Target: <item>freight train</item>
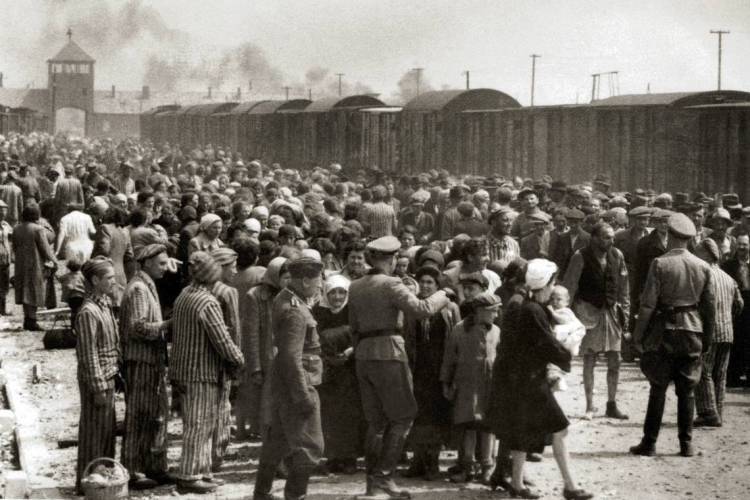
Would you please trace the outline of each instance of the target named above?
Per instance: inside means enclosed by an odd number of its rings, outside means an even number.
[[[338,162],[348,171],[375,166],[408,175],[437,168],[464,174],[538,178],[546,174],[573,183],[591,179],[598,173],[608,173],[616,190],[646,187],[676,191],[736,192],[747,201],[750,197],[750,92],[718,91],[614,96],[583,105],[522,107],[513,97],[494,89],[432,91],[423,93],[401,107],[392,107],[369,94],[317,100],[264,101],[159,107],[141,114],[141,137],[158,144],[178,144],[187,149],[209,144],[286,167],[302,168]]]

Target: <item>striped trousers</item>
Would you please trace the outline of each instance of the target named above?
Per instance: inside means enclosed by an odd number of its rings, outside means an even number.
[[[711,343],[708,349],[702,356],[703,369],[700,381],[696,389],[696,409],[699,416],[711,417],[715,416],[722,417],[727,377],[727,372],[732,344],[728,342]]]
[[[219,400],[217,424],[214,430],[213,437],[212,463],[217,466],[221,464],[230,441],[231,433],[231,411],[230,394],[232,381],[225,376],[224,381],[220,384],[219,391]]]
[[[131,475],[142,472],[148,476],[158,476],[167,472],[167,428],[169,409],[167,386],[166,367],[128,360],[126,367],[126,379],[127,391],[126,398],[125,431],[121,453],[122,464],[127,468]]]
[[[188,382],[180,384],[183,390],[182,395],[183,440],[182,454],[179,469],[179,475],[181,479],[188,481],[200,479],[204,476],[210,476],[212,459],[212,442],[219,415],[220,401],[220,387],[217,383],[205,382]]]
[[[115,392],[113,387],[104,391],[106,402],[105,406],[97,407],[94,402],[94,393],[90,391],[86,385],[79,379],[79,385],[81,404],[79,426],[76,483],[76,490],[80,490],[80,483],[86,466],[94,459],[104,457],[115,458],[115,430],[116,424],[115,401]]]

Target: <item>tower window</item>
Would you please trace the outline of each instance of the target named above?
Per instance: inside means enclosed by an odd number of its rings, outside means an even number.
[[[78,73],[84,74],[88,74],[89,72],[89,65],[87,64],[79,64],[78,67]]]

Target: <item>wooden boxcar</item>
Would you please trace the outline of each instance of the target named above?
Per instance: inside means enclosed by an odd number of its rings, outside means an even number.
[[[192,106],[184,115],[192,131],[193,144],[199,144],[204,145],[214,141],[211,139],[218,139],[222,142],[219,144],[223,146],[224,140],[219,138],[212,127],[219,125],[210,119],[214,113],[220,113],[228,111],[237,106],[237,102],[225,102],[223,103],[214,103]]]
[[[386,105],[382,101],[369,95],[355,95],[353,96],[324,98],[313,102],[300,113],[290,117],[290,125],[295,132],[288,135],[300,145],[302,149],[296,149],[290,159],[293,164],[300,167],[328,164],[334,162],[344,165],[348,168],[359,168],[362,164],[361,146],[362,142],[362,132],[359,109]],[[297,134],[301,128],[301,135]]]
[[[446,169],[452,171],[461,171],[464,167],[459,163],[463,153],[463,147],[458,129],[459,113],[468,110],[485,109],[520,108],[520,103],[505,93],[491,89],[473,89],[471,90],[449,90],[425,92],[406,103],[401,113],[399,128],[400,162],[401,170],[405,172],[422,172],[432,169]]]
[[[247,155],[247,151],[243,149],[245,143],[240,144],[239,137],[240,122],[244,120],[247,113],[257,105],[267,101],[261,100],[256,101],[242,102],[224,114],[217,114],[216,117],[225,120],[223,128],[226,134],[224,138],[224,142],[228,148],[245,156]]]
[[[360,109],[353,119],[358,121],[358,126],[361,130],[360,139],[360,168],[371,168],[376,166],[386,171],[398,171],[400,166],[398,140],[399,128],[399,120],[402,107],[388,107],[365,108]]]
[[[294,136],[288,136],[287,118],[309,106],[312,101],[305,99],[295,99],[287,101],[264,101],[251,108],[239,122],[238,135],[239,147],[245,157],[249,159],[259,159],[266,163],[279,163],[287,166],[290,156],[290,152],[295,147]]]

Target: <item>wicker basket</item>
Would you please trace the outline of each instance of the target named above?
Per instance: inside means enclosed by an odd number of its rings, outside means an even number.
[[[92,460],[87,466],[84,471],[81,485],[85,495],[86,500],[98,500],[127,499],[129,496],[128,484],[129,480],[129,474],[122,464],[115,460],[107,457],[103,457]],[[87,482],[85,479],[91,472],[93,467],[101,462],[109,463],[118,468],[124,473],[124,480],[104,486]]]

